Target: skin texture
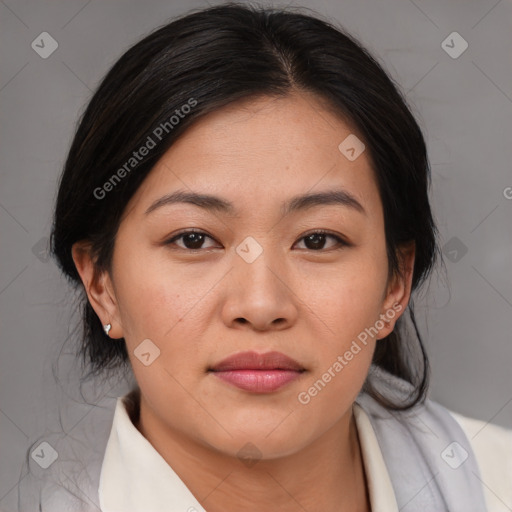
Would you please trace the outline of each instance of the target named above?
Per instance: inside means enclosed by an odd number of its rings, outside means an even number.
[[[210,512],[229,510],[262,511],[370,510],[352,405],[364,382],[377,340],[389,335],[410,297],[414,245],[403,250],[404,276],[388,279],[383,210],[367,150],[350,162],[337,147],[349,134],[357,132],[310,94],[296,92],[282,99],[264,97],[234,104],[206,116],[189,128],[161,159],[128,204],[116,238],[112,274],[95,272],[86,244],[76,243],[72,254],[91,303],[103,324],[112,323],[111,338],[124,337],[141,394],[140,430]],[[239,390],[206,370],[233,353],[246,350],[283,352],[307,368],[298,379],[271,394],[258,394]],[[304,406],[296,397],[319,379],[364,329],[374,325],[394,305],[401,309],[334,378]],[[324,204],[281,216],[281,204],[296,195],[343,188],[355,196],[365,209],[364,214],[346,206]],[[179,189],[216,195],[233,203],[236,212],[227,214],[184,203],[163,206],[146,215],[145,210],[158,198]],[[160,350],[160,356],[147,367],[133,354],[138,345],[148,337]],[[250,264],[235,250],[250,235],[264,251]],[[164,243],[185,227],[207,233],[202,246],[181,237],[168,246]],[[236,454],[249,442],[256,446],[261,458],[249,468]],[[308,244],[304,236],[324,228],[351,244],[346,247],[330,236]]]

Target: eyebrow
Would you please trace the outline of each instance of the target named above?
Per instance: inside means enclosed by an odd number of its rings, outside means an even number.
[[[352,209],[366,216],[366,211],[359,201],[348,190],[338,189],[300,195],[295,196],[282,205],[281,210],[282,215],[285,216],[293,212],[323,205],[341,205]],[[186,203],[195,205],[209,211],[216,211],[228,215],[235,215],[236,209],[232,203],[219,197],[213,195],[198,193],[183,190],[179,190],[163,196],[152,203],[145,211],[146,215],[163,206],[179,203]]]

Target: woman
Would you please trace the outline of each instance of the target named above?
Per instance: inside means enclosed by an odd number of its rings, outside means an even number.
[[[165,25],[129,49],[110,70],[90,102],[74,138],[59,187],[51,246],[62,271],[84,290],[84,354],[94,371],[129,365],[138,385],[118,400],[101,467],[93,468],[100,484],[74,488],[85,509],[95,504],[103,511],[322,511],[498,511],[512,508],[510,453],[512,434],[505,429],[455,415],[428,399],[428,362],[415,321],[412,294],[427,280],[439,254],[435,225],[428,199],[429,168],[423,136],[399,91],[381,67],[353,38],[323,20],[298,13],[230,4],[199,11]],[[404,320],[407,311],[416,340]],[[61,504],[53,494],[53,510]]]

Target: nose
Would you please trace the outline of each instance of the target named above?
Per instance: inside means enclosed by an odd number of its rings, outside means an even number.
[[[291,327],[296,321],[298,314],[298,305],[300,301],[296,293],[293,289],[293,283],[282,259],[279,264],[276,257],[272,257],[269,251],[263,251],[254,262],[248,263],[236,253],[234,259],[234,267],[229,274],[230,278],[225,284],[226,289],[225,301],[222,309],[223,320],[227,326],[237,328],[243,327],[259,331],[285,329]]]

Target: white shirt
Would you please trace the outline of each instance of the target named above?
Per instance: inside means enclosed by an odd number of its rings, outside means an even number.
[[[171,467],[132,423],[121,396],[117,401],[110,435],[105,452],[101,472],[99,488],[99,501],[102,512],[206,512],[187,487]],[[512,431],[498,426],[452,413],[464,431],[470,442],[480,467],[485,497],[489,512],[512,512]],[[390,478],[376,437],[367,414],[356,402],[353,409],[362,452],[372,512],[399,512]]]

